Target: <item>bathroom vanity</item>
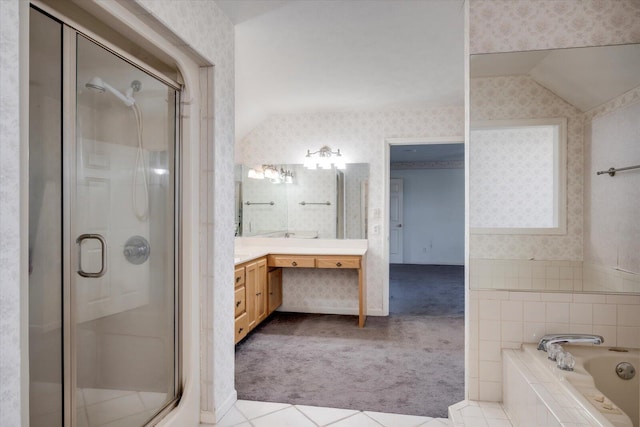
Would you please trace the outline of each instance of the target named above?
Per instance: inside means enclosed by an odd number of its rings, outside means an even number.
[[[237,240],[235,255],[235,276],[234,280],[235,292],[235,342],[237,343],[281,305],[283,300],[283,268],[329,269],[355,269],[358,273],[358,327],[363,328],[366,321],[366,298],[365,259],[367,247],[367,240],[349,240],[345,241],[327,240],[316,240],[310,241],[281,238],[245,238]]]

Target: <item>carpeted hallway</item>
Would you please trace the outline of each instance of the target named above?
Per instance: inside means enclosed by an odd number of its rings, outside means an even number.
[[[267,401],[446,418],[448,406],[463,399],[464,383],[464,269],[460,266],[392,265],[390,269],[390,317],[368,317],[365,329],[356,328],[354,316],[306,314],[276,312],[236,347],[236,387],[239,399]]]

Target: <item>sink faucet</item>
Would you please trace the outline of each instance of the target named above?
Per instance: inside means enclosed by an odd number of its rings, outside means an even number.
[[[542,337],[539,342],[537,348],[539,350],[547,351],[547,347],[551,344],[560,343],[584,343],[601,344],[604,342],[604,338],[602,336],[589,334],[547,334]]]

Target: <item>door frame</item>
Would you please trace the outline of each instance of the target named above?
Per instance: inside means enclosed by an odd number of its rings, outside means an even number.
[[[418,138],[420,137],[403,138],[397,137],[384,139],[384,175],[383,179],[384,185],[384,213],[382,214],[383,232],[383,298],[383,315],[389,316],[389,249],[390,227],[389,213],[390,205],[390,180],[391,176],[390,161],[390,151],[392,145],[422,145],[445,144],[457,144],[464,143],[465,139],[464,135],[457,135],[453,136],[431,137]]]

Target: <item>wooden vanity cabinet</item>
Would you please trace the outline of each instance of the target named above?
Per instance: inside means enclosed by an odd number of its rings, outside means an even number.
[[[274,311],[281,305],[283,301],[282,284],[282,275],[283,271],[282,268],[271,268],[268,272],[267,282],[268,292],[268,316]]]
[[[240,265],[236,266],[235,273],[235,317],[236,328],[235,341],[237,343],[241,340],[262,321],[267,317],[268,313],[267,265],[266,256]]]
[[[242,266],[235,268],[234,278],[235,294],[234,306],[235,314],[235,342],[237,343],[248,334],[248,316],[246,310],[246,283],[245,268]]]

